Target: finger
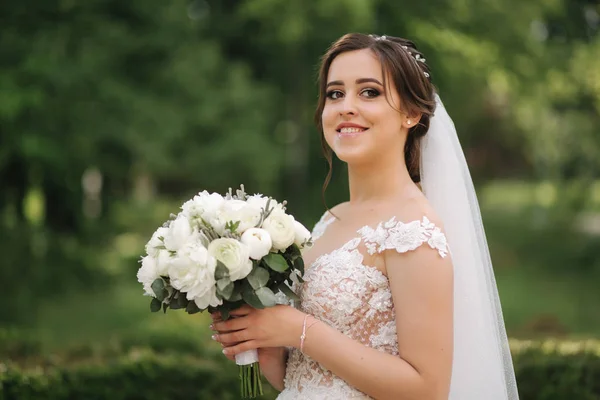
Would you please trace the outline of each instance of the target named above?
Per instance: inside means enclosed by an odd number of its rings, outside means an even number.
[[[212,323],[214,330],[221,332],[235,331],[247,328],[249,326],[249,322],[247,318],[239,317],[241,318],[236,318],[225,321],[220,321]]]
[[[224,354],[224,356],[228,359],[232,361],[235,361],[235,356],[233,355]],[[224,349],[227,347],[223,344],[221,344],[222,349]]]
[[[234,356],[243,352],[246,351],[259,348],[259,342],[255,340],[249,340],[251,341],[246,341],[242,343],[238,344],[234,346],[227,347],[223,349],[223,353],[227,356]]]
[[[247,305],[244,305],[239,308],[231,311],[230,314],[230,315],[235,316],[243,316],[247,315],[254,310],[253,308]]]
[[[228,346],[237,343],[245,341],[249,339],[249,336],[247,330],[240,330],[236,331],[227,333],[216,334],[212,336],[213,339]]]

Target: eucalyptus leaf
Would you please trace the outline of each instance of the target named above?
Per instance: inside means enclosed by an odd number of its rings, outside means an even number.
[[[187,307],[189,300],[187,300],[186,295],[182,293],[181,292],[176,300],[177,304],[182,308],[183,308]]]
[[[165,295],[165,289],[166,291],[164,279],[160,278],[155,279],[153,282],[151,286],[151,287],[157,299],[161,302],[163,301],[166,296]],[[168,291],[167,294],[168,296]]]
[[[201,311],[198,307],[194,301],[189,301],[187,306],[186,307],[186,312],[189,314],[193,314],[197,313]]]
[[[294,260],[294,268],[301,272],[303,275],[305,267],[304,261],[302,257],[299,257]]]
[[[152,312],[158,312],[161,308],[161,301],[156,298],[153,298],[150,305],[151,311]]]
[[[265,269],[261,267],[255,267],[250,273],[247,277],[249,284],[255,289],[266,286],[269,281],[270,276],[269,272]]]
[[[215,279],[218,280],[225,278],[229,278],[229,273],[227,268],[221,261],[217,260],[217,264],[215,272]]]
[[[221,317],[224,322],[230,318],[230,310],[226,309],[228,308],[225,308],[221,309]]]
[[[233,292],[234,288],[234,283],[228,278],[224,278],[217,281],[217,292],[222,295],[225,299],[229,300]]]
[[[255,291],[256,295],[262,304],[266,307],[271,307],[276,305],[277,304],[277,300],[275,295],[272,291],[272,290],[266,287],[262,287]]]
[[[283,255],[276,253],[268,253],[263,259],[269,268],[275,271],[279,272],[283,272],[287,270],[289,266]]]
[[[300,300],[299,296],[284,282],[277,287],[286,295],[286,296],[292,300],[296,301]]]
[[[262,309],[265,308],[258,296],[256,294],[254,290],[248,285],[247,287],[244,287],[241,294],[244,301],[251,306],[258,309]]]
[[[235,283],[233,291],[229,299],[228,300],[233,302],[242,300],[241,291],[242,288],[241,285]]]

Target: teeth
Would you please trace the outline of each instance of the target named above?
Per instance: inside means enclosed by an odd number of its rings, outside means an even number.
[[[342,133],[356,133],[361,132],[365,129],[360,128],[350,127],[343,127],[345,128],[341,128],[340,131]]]

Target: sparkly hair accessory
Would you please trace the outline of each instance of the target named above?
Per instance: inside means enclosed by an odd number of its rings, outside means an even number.
[[[421,63],[425,64],[426,60],[427,59],[423,58],[420,54],[413,55],[413,54],[409,49],[407,46],[403,45],[401,47],[407,51],[417,63],[417,65],[420,61]],[[388,41],[388,38],[384,35],[380,36],[374,35],[369,35],[376,41]],[[427,72],[423,71],[424,75],[426,78],[430,78],[430,74]]]

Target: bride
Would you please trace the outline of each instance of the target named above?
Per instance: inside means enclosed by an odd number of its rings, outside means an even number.
[[[213,315],[214,339],[222,344],[227,357],[258,347],[262,373],[281,392],[278,399],[409,399],[496,400],[519,399],[496,286],[476,196],[455,128],[434,88],[426,61],[412,42],[397,37],[347,34],[334,43],[323,57],[320,72],[320,95],[316,116],[325,154],[331,167],[332,152],[348,165],[350,200],[327,210],[313,230],[314,246],[303,255],[307,266],[303,283],[297,287],[301,300],[296,308],[285,305],[260,310],[244,307],[231,314],[239,317],[225,322]]]

